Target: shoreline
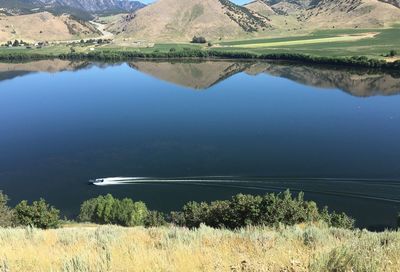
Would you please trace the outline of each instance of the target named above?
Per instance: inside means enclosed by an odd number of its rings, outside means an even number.
[[[400,70],[400,60],[389,62],[382,60],[362,56],[344,57],[324,57],[298,53],[278,53],[258,54],[250,52],[238,52],[211,50],[196,50],[192,49],[188,50],[169,52],[159,52],[155,51],[151,52],[129,51],[100,51],[84,53],[72,53],[46,54],[22,52],[19,54],[12,53],[8,54],[4,53],[0,53],[0,62],[10,62],[42,60],[50,59],[73,60],[104,61],[129,61],[137,59],[140,60],[150,60],[154,61],[161,60],[188,60],[211,61],[225,60],[244,61],[287,61],[300,64],[305,64],[326,65],[347,67],[372,68],[387,70]]]

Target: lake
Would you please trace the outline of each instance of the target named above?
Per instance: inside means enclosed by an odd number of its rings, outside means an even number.
[[[356,218],[358,226],[374,229],[395,225],[396,216],[400,209],[400,73],[315,66],[302,66],[291,63],[210,61],[206,62],[136,61],[114,64],[54,60],[26,63],[0,64],[0,187],[11,199],[11,205],[24,199],[33,200],[43,197],[69,217],[76,215],[83,200],[106,193],[145,201],[150,208],[165,211],[178,209],[186,202],[229,198],[236,193],[262,194],[290,189],[295,193],[304,190],[306,198],[316,200],[320,206],[328,205],[332,209],[343,211]],[[100,187],[87,184],[90,178],[115,176],[144,177],[149,181],[144,183]]]

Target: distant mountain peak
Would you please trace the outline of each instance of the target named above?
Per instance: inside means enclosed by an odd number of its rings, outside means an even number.
[[[0,0],[0,7],[6,10],[8,10],[14,13],[30,13],[40,11],[48,11],[58,13],[67,13],[75,15],[85,12],[89,14],[98,13],[104,13],[111,12],[115,13],[120,12],[132,12],[145,6],[142,2],[126,0]]]

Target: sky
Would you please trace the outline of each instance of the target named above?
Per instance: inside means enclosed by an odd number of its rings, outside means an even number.
[[[237,4],[242,4],[252,1],[250,0],[230,0],[233,2]],[[152,2],[156,0],[138,0],[140,1],[147,4]]]

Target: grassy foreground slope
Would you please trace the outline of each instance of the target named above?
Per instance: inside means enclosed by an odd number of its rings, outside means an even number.
[[[400,266],[400,232],[391,232],[375,233],[359,230],[348,230],[314,226],[299,225],[290,227],[266,228],[247,228],[234,231],[213,229],[205,226],[192,230],[174,227],[163,227],[146,229],[141,227],[127,228],[112,226],[92,226],[77,225],[54,230],[42,230],[26,228],[8,229],[0,229],[0,271],[389,271],[397,271]]]

